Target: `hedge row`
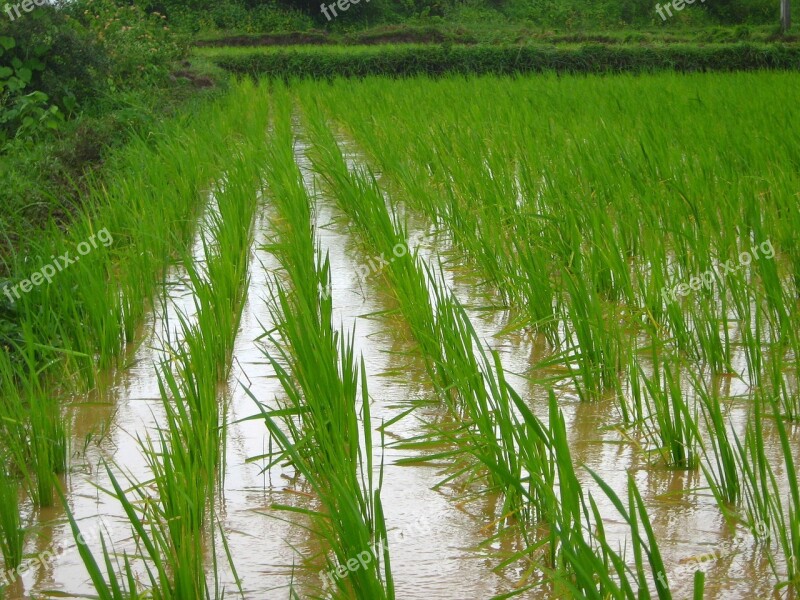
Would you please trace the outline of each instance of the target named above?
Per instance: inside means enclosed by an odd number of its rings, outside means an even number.
[[[800,66],[800,46],[781,44],[756,44],[743,43],[722,45],[676,45],[650,47],[588,45],[568,47],[494,47],[482,46],[474,47],[450,46],[354,48],[347,52],[313,48],[278,49],[229,52],[222,50],[209,55],[219,66],[233,73],[281,78],[304,77],[319,78],[342,77],[360,77],[378,75],[401,76],[423,74],[433,75],[450,74],[507,74],[537,72],[591,73],[636,72],[671,70],[682,72],[768,70],[797,70]]]

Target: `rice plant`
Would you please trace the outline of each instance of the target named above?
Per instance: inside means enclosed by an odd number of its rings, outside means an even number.
[[[0,472],[0,550],[2,554],[6,571],[19,567],[22,562],[25,537],[25,532],[20,514],[20,488],[18,480],[4,468]]]
[[[692,409],[681,386],[680,371],[666,361],[662,362],[657,353],[653,353],[653,376],[649,378],[639,364],[639,376],[644,383],[650,408],[651,419],[650,436],[656,440],[656,445],[666,464],[672,467],[684,469],[696,469],[699,463],[698,445],[702,443],[697,426],[698,416],[696,408]]]
[[[718,394],[708,389],[707,385],[697,379],[694,384],[694,388],[700,403],[706,428],[709,433],[709,440],[711,447],[711,454],[705,445],[700,446],[705,461],[700,464],[706,478],[721,509],[734,513],[742,498],[742,483],[736,450],[728,424],[723,415],[720,398]]]
[[[184,598],[215,599],[225,597],[226,591],[217,578],[218,571],[216,545],[219,541],[223,546],[229,567],[237,574],[223,533],[215,523],[209,526],[213,560],[211,571],[214,577],[214,587],[209,587],[203,562],[206,548],[202,535],[184,529],[181,537],[183,544],[175,547],[175,530],[182,527],[180,520],[170,523],[150,496],[145,485],[135,483],[131,490],[124,489],[111,468],[106,465],[106,472],[113,489],[108,490],[120,503],[130,524],[137,550],[132,554],[116,552],[111,542],[102,535],[100,563],[82,539],[81,531],[70,509],[63,491],[59,491],[81,559],[87,570],[98,597],[104,600],[125,600],[141,598],[153,598],[159,600],[176,600]],[[146,577],[141,577],[136,567],[139,561],[144,561]],[[243,590],[238,586],[238,596],[244,597]],[[174,490],[177,496],[181,492],[179,488]],[[153,464],[160,462],[157,457]]]
[[[292,135],[285,125],[288,115],[280,111],[277,116],[284,124],[274,130],[276,146],[268,173],[269,184],[285,226],[277,222],[279,237],[273,245],[294,286],[289,292],[275,279],[273,314],[278,329],[264,334],[271,338],[279,353],[267,355],[286,393],[286,407],[271,411],[259,402],[260,413],[280,450],[270,461],[270,465],[289,461],[313,488],[322,508],[314,511],[302,511],[312,517],[318,534],[326,541],[336,559],[328,559],[328,567],[333,569],[367,552],[363,568],[352,571],[347,578],[336,578],[335,585],[338,594],[374,598],[394,598],[390,558],[380,494],[381,467],[376,485],[369,395],[364,364],[355,357],[354,338],[342,335],[332,325],[332,298],[324,291],[330,288],[329,261],[318,257],[310,215],[310,203],[297,167],[291,159]],[[300,510],[289,506],[277,506],[285,511]]]
[[[590,400],[597,397],[606,390],[619,388],[620,382],[619,378],[622,367],[622,329],[614,312],[605,307],[597,292],[589,287],[585,278],[581,273],[566,275],[566,287],[568,299],[565,303],[565,316],[571,340],[570,351],[571,356],[567,364],[573,376],[578,393],[583,400]],[[573,371],[572,361],[577,362],[577,368]]]

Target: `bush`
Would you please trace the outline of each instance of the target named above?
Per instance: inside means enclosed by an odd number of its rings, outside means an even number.
[[[777,22],[779,15],[779,0],[715,0],[711,2],[706,2],[703,7],[715,20],[721,23],[733,24],[746,22],[757,23],[763,23],[772,21]]]
[[[308,16],[301,12],[296,10],[281,10],[272,5],[262,5],[253,8],[248,11],[248,21],[245,30],[251,33],[255,33],[265,31],[276,31],[283,32],[308,30],[313,26],[313,22]]]
[[[63,109],[69,111],[74,101],[81,102],[98,94],[98,82],[104,81],[109,68],[107,56],[94,37],[67,15],[51,6],[43,6],[13,21],[0,20],[0,37],[13,39],[13,46],[0,55],[0,64],[12,69],[17,61],[27,64],[31,74],[25,89],[42,92]]]
[[[0,151],[8,140],[34,141],[49,131],[60,127],[64,119],[79,108],[90,106],[109,92],[143,87],[166,79],[172,62],[181,56],[183,49],[169,30],[164,16],[147,13],[137,6],[120,6],[112,0],[74,0],[61,7],[43,5],[14,19],[0,19]]]
[[[172,63],[183,55],[186,47],[175,38],[166,22],[166,16],[156,12],[149,14],[140,7],[133,5],[121,6],[112,0],[81,0],[67,5],[70,12],[85,28],[93,33],[109,59],[111,84],[114,89],[126,89],[166,78]]]

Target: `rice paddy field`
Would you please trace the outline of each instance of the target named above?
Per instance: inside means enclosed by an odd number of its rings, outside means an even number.
[[[327,82],[232,81],[226,96],[130,145],[115,158],[114,177],[94,182],[88,210],[65,232],[54,227],[32,241],[12,269],[16,284],[58,262],[50,284],[22,286],[12,305],[22,328],[0,355],[0,423],[4,468],[0,473],[0,544],[4,598],[329,598],[437,600],[468,598],[716,599],[796,598],[800,580],[800,493],[795,462],[800,458],[800,127],[797,73],[758,73],[339,79]],[[84,246],[102,231],[108,243]]]

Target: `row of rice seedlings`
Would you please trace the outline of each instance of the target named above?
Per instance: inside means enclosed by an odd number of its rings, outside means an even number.
[[[454,299],[448,294],[439,294],[441,288],[412,251],[392,261],[384,271],[391,289],[396,293],[399,306],[410,325],[412,335],[419,345],[437,389],[447,398],[470,397],[477,393],[485,397],[483,378],[472,353],[474,331],[470,336],[465,331],[455,332],[448,327],[455,323],[465,324],[455,311]],[[397,246],[408,247],[407,229],[394,209],[390,211],[373,175],[363,170],[350,171],[319,107],[311,99],[303,98],[313,137],[314,151],[312,157],[316,171],[323,177],[344,212],[348,214],[371,251],[388,253]],[[454,361],[466,355],[467,368],[459,374]],[[452,344],[441,336],[451,334]],[[489,441],[488,431],[484,430],[484,437]]]
[[[599,599],[610,597],[632,599],[651,597],[650,586],[655,585],[657,598],[666,600],[672,597],[665,567],[644,502],[632,476],[628,476],[628,508],[626,509],[614,490],[595,473],[589,470],[590,474],[630,528],[634,562],[633,567],[628,563],[624,554],[614,547],[606,536],[603,518],[592,495],[587,496],[578,480],[569,448],[564,418],[558,408],[555,395],[551,390],[549,436],[558,476],[558,492],[554,491],[556,512],[550,532],[551,543],[551,563],[547,571],[554,584],[553,592],[556,597],[564,596]],[[695,583],[695,597],[702,597],[703,585],[702,581]]]
[[[354,337],[343,338],[330,324],[331,300],[320,298],[321,323],[313,313],[303,313],[276,282],[276,292],[280,309],[278,332],[269,336],[275,345],[287,348],[276,355],[267,353],[287,396],[286,408],[270,410],[260,403],[261,415],[280,451],[272,456],[267,468],[282,462],[290,462],[309,483],[321,505],[318,511],[282,505],[273,505],[278,509],[312,516],[318,534],[325,540],[335,558],[326,557],[327,569],[334,570],[368,551],[365,567],[351,572],[347,578],[335,579],[336,590],[322,590],[335,593],[336,597],[395,598],[386,528],[381,501],[382,464],[379,470],[379,482],[374,482],[373,445],[368,390],[364,364],[355,359]],[[328,270],[325,266],[319,274],[327,276]]]
[[[187,260],[187,269],[197,310],[196,324],[190,324],[186,317],[180,316],[183,337],[182,346],[171,350],[171,360],[162,367],[159,384],[167,419],[166,426],[159,436],[159,451],[148,441],[147,455],[158,497],[154,517],[165,523],[170,552],[167,556],[174,586],[188,597],[208,597],[203,548],[208,519],[215,498],[215,483],[221,482],[225,436],[224,402],[220,403],[218,382],[226,380],[230,371],[234,341],[239,327],[249,275],[247,269],[264,158],[264,141],[255,136],[252,144],[245,146],[232,157],[224,181],[218,186],[215,195],[219,212],[212,215],[209,231],[202,232],[203,254],[202,265]],[[264,92],[263,88],[252,88],[251,95],[256,98]]]
[[[373,112],[359,111],[343,119],[347,127],[353,130],[361,145],[380,166],[382,173],[388,176],[389,184],[399,188],[397,193],[410,207],[423,211],[435,224],[446,230],[466,258],[471,260],[485,279],[486,288],[498,292],[509,304],[524,304],[530,312],[530,321],[555,343],[557,319],[554,304],[553,270],[550,266],[552,249],[532,242],[541,236],[542,216],[534,207],[520,204],[518,191],[513,183],[515,162],[502,147],[487,151],[479,137],[457,138],[446,128],[434,128],[434,139],[425,139],[421,133],[411,132],[401,143],[382,134]],[[479,172],[483,177],[470,177],[472,172]],[[520,264],[514,263],[515,254]]]
[[[326,557],[327,566],[332,569],[362,556],[362,569],[351,570],[348,578],[335,578],[335,590],[321,590],[336,597],[395,598],[386,528],[381,501],[382,465],[376,483],[369,395],[364,364],[355,357],[354,337],[344,336],[333,327],[329,261],[319,258],[311,216],[311,203],[294,158],[289,106],[284,89],[275,89],[276,110],[274,132],[267,177],[278,215],[274,224],[279,236],[271,246],[293,285],[289,293],[276,278],[272,291],[274,302],[271,307],[277,327],[266,334],[278,349],[277,354],[266,352],[286,394],[285,408],[271,410],[256,400],[270,433],[280,450],[273,455],[267,468],[284,461],[289,462],[310,484],[322,506],[318,511],[278,505],[279,509],[304,513],[312,517],[318,534],[326,541],[336,559]]]
[[[131,489],[124,488],[108,465],[106,471],[112,486],[110,492],[120,503],[131,526],[137,550],[134,554],[115,552],[106,537],[101,535],[102,558],[99,562],[83,540],[80,528],[71,511],[66,496],[61,497],[80,556],[88,572],[98,598],[102,600],[133,600],[141,598],[152,598],[156,600],[178,600],[189,598],[209,600],[223,598],[227,591],[218,579],[219,567],[217,556],[218,532],[228,565],[236,576],[233,560],[222,530],[215,524],[210,527],[211,548],[207,548],[204,535],[184,535],[185,544],[177,547],[171,542],[174,534],[171,528],[183,526],[179,522],[171,524],[157,502],[152,499],[146,484],[136,483]],[[208,550],[212,558],[211,572],[214,576],[214,587],[209,587],[205,574],[207,567],[203,558]],[[157,469],[160,461],[151,446],[142,447],[148,456],[148,463]],[[143,562],[146,576],[136,567],[139,561]],[[245,597],[237,576],[238,595]]]
[[[704,459],[701,463],[702,470],[718,505],[723,512],[729,515],[735,512],[742,498],[742,475],[735,444],[730,428],[723,414],[720,398],[716,390],[710,390],[707,384],[696,377],[692,385],[703,413],[703,417],[712,451],[710,456],[706,445],[701,443],[701,451]]]
[[[169,349],[169,359],[160,367],[159,384],[166,420],[156,444],[149,438],[141,444],[154,479],[150,482],[134,484],[132,491],[139,501],[131,502],[112,477],[117,497],[126,509],[146,560],[156,562],[157,571],[148,571],[154,597],[203,598],[220,597],[216,552],[213,557],[214,592],[208,587],[205,554],[207,534],[215,542],[213,511],[216,483],[221,480],[225,439],[224,403],[220,404],[218,382],[226,378],[231,366],[233,345],[241,315],[248,276],[247,267],[263,159],[267,110],[259,112],[262,135],[250,134],[233,155],[224,183],[218,186],[215,195],[219,212],[210,221],[210,229],[201,233],[203,248],[202,266],[187,255],[186,262],[197,311],[195,325],[185,315],[178,315],[183,335],[179,347]],[[127,557],[119,572],[112,571],[110,550],[104,546],[103,551],[108,573],[101,586],[112,590],[115,597],[125,589],[132,594],[136,588],[131,579],[131,567]],[[264,89],[246,85],[250,99],[259,97]],[[84,562],[91,573],[96,567],[91,556],[84,552]],[[139,502],[143,503],[141,514],[132,516],[129,507]],[[144,535],[140,530],[145,522],[150,526]],[[155,490],[156,498],[150,498],[149,488]]]
[[[157,434],[156,443],[149,437],[140,444],[153,479],[145,482],[131,482],[129,489],[123,490],[111,470],[107,470],[114,489],[113,495],[125,509],[137,543],[137,555],[124,555],[122,563],[114,558],[116,553],[103,541],[102,560],[106,570],[101,570],[88,549],[81,548],[82,558],[101,597],[117,598],[147,596],[158,598],[220,598],[223,593],[218,578],[216,552],[212,552],[214,587],[209,589],[206,540],[216,541],[213,513],[215,493],[222,474],[219,469],[224,463],[222,455],[225,439],[224,405],[219,402],[218,373],[223,372],[230,360],[229,355],[219,359],[201,327],[191,323],[186,316],[178,315],[183,333],[181,346],[169,350],[169,358],[160,366],[159,385],[166,421]],[[135,559],[143,559],[148,566],[146,588],[139,579],[134,568]],[[201,317],[202,313],[214,308],[196,300],[200,308],[196,319],[217,326],[211,317]],[[217,260],[210,249],[216,244],[206,243],[205,262]],[[216,294],[215,281],[209,280],[204,291]],[[231,300],[223,294],[227,281],[222,282],[219,298],[222,303]],[[229,556],[230,566],[235,575],[235,568]],[[221,247],[220,256],[228,253]],[[215,331],[214,336],[225,334]]]
[[[383,271],[410,328],[413,339],[419,344],[423,356],[432,358],[425,363],[433,379],[443,382],[443,387],[449,387],[448,373],[435,330],[434,307],[429,296],[429,285],[424,270],[420,268],[416,250],[410,248],[406,224],[399,218],[394,208],[390,210],[373,174],[363,169],[351,173],[332,132],[327,126],[324,111],[308,97],[303,99],[304,112],[313,141],[312,161],[316,171],[337,201],[337,205],[352,221],[370,252],[377,252],[384,256],[394,256]]]
[[[448,439],[457,450],[472,455],[488,473],[488,491],[502,492],[501,521],[518,522],[526,525],[547,520],[546,496],[542,495],[544,489],[553,484],[553,470],[548,461],[544,440],[537,437],[543,430],[540,423],[534,421],[530,425],[536,428],[533,432],[522,426],[514,409],[513,390],[506,381],[504,371],[497,355],[488,356],[464,309],[441,282],[433,289],[436,309],[436,329],[449,375],[450,387],[442,387],[442,382],[435,382],[440,397],[444,399],[457,423],[454,432],[442,428],[437,434]]]
[[[203,288],[193,288],[198,307],[197,324],[192,324],[186,316],[178,315],[183,334],[180,346],[169,349],[168,358],[159,368],[159,386],[166,419],[154,442],[150,437],[140,443],[153,479],[145,482],[132,482],[129,491],[122,490],[110,470],[109,474],[115,489],[114,495],[126,510],[139,546],[138,557],[155,564],[155,571],[148,568],[149,588],[146,593],[161,598],[218,598],[220,593],[215,553],[214,562],[215,592],[207,586],[206,541],[209,534],[214,541],[213,508],[216,489],[222,475],[225,424],[224,415],[225,405],[219,402],[219,374],[226,372],[231,359],[230,355],[219,356],[213,342],[235,335],[238,320],[216,322],[212,298],[230,309],[241,304],[247,272],[242,273],[238,285],[228,277],[204,280],[197,279],[198,265],[190,265],[186,270],[195,273],[191,283],[202,281]],[[111,591],[114,598],[143,593],[128,555],[121,565],[113,560],[114,551],[103,543],[103,558],[107,573],[97,572],[91,576],[98,590]],[[204,233],[205,264],[229,260],[232,267],[241,248],[228,246],[218,238],[207,239]],[[82,555],[87,568],[92,574],[97,566],[87,549]],[[235,180],[240,172],[234,170],[229,175]],[[230,332],[221,331],[224,326],[235,328]],[[246,234],[240,241],[246,245],[249,238]],[[242,201],[235,196],[231,201]]]
[[[563,308],[565,315],[565,326],[571,353],[567,365],[571,373],[578,393],[582,400],[591,400],[601,396],[606,390],[617,390],[620,386],[620,374],[623,368],[623,333],[615,307],[603,300],[582,273],[570,274],[564,277],[568,297]],[[573,372],[572,361],[577,362],[577,374]]]
[[[572,597],[636,599],[654,581],[659,598],[671,598],[666,572],[643,500],[633,480],[629,478],[629,511],[625,510],[613,490],[596,475],[592,475],[631,528],[635,571],[605,537],[602,517],[590,495],[588,500],[578,480],[567,442],[565,423],[554,394],[550,391],[550,422],[545,426],[506,381],[498,355],[493,353],[494,363],[490,363],[463,307],[437,292],[437,323],[460,402],[457,411],[463,422],[454,435],[444,431],[445,438],[456,442],[462,450],[474,456],[489,473],[496,489],[503,491],[503,515],[515,517],[525,540],[525,549],[503,561],[504,565],[521,558],[528,559],[546,543],[544,568],[553,587],[554,595],[568,594]],[[530,527],[544,527],[549,533],[541,539],[529,538]],[[475,371],[482,375],[482,381],[476,381]],[[473,347],[478,347],[480,359],[474,354]],[[698,584],[696,592],[702,593],[702,584]],[[645,569],[643,555],[649,568]]]
[[[205,558],[208,533],[214,541],[213,508],[217,483],[221,481],[225,438],[224,403],[220,404],[218,382],[230,369],[233,340],[237,332],[248,276],[246,268],[257,198],[250,166],[246,171],[239,168],[229,169],[225,187],[217,196],[219,205],[236,205],[237,211],[230,222],[214,217],[210,231],[202,233],[205,269],[185,258],[197,309],[196,325],[183,315],[178,315],[183,334],[179,347],[169,349],[169,358],[160,367],[159,386],[167,421],[157,435],[157,444],[148,438],[142,446],[153,480],[132,485],[132,494],[139,500],[131,501],[119,490],[115,495],[124,506],[142,502],[142,511],[131,522],[136,533],[138,520],[149,525],[147,533],[141,540],[143,556],[165,569],[150,573],[151,592],[157,597],[205,598],[220,597],[216,563],[212,572],[215,578],[215,593],[208,586]],[[130,576],[131,568],[127,560],[118,573],[109,570],[106,585],[113,589]],[[247,158],[258,168],[258,147]],[[111,555],[104,545],[104,563],[111,565]],[[119,587],[131,593],[137,588],[127,585]],[[149,488],[155,492],[155,498],[150,497]]]
[[[528,500],[550,484],[538,477],[546,468],[542,442],[529,432],[517,426],[507,385],[500,365],[489,360],[464,310],[441,283],[437,283],[430,272],[426,273],[418,258],[413,259],[402,263],[400,258],[392,262],[385,271],[390,288],[396,292],[400,309],[410,322],[412,333],[428,366],[435,388],[459,423],[453,431],[443,430],[437,433],[455,445],[453,452],[473,455],[476,466],[485,468],[488,488],[502,492],[503,504],[501,520],[528,522],[541,516],[543,508]],[[316,110],[311,107],[310,116],[316,152],[314,157],[315,169],[324,177],[343,210],[348,213],[372,250],[390,249],[396,244],[407,244],[406,230],[390,212],[374,178],[362,171],[350,172],[335,141]],[[435,318],[425,318],[430,310]],[[418,459],[401,461],[410,464]]]
[[[143,482],[131,481],[124,489],[109,466],[105,469],[114,490],[109,492],[122,506],[128,519],[136,545],[136,551],[132,556],[125,552],[121,556],[103,537],[101,553],[102,569],[91,551],[80,542],[78,525],[70,513],[66,498],[64,502],[82,559],[100,598],[115,599],[149,597],[160,599],[199,598],[222,598],[224,593],[219,580],[216,548],[217,534],[214,519],[214,496],[221,437],[213,422],[219,418],[206,415],[205,420],[190,405],[195,401],[192,392],[210,392],[195,389],[191,370],[179,382],[170,365],[164,363],[159,381],[167,422],[158,433],[156,443],[150,438],[139,441],[153,479]],[[200,373],[207,366],[196,356],[180,349],[177,360]],[[211,400],[216,399],[215,366],[212,362],[204,379],[211,383]],[[143,582],[135,565],[140,561],[144,563],[147,576]],[[207,542],[211,539],[211,568],[206,564]],[[232,557],[228,553],[228,564],[235,576],[236,572]],[[214,577],[214,587],[209,589],[208,574]],[[220,529],[219,536],[225,545],[224,532]]]
[[[226,381],[230,372],[233,347],[243,309],[244,291],[249,280],[247,270],[253,231],[253,221],[259,197],[255,191],[258,187],[265,158],[261,156],[260,146],[256,146],[257,152],[238,155],[230,159],[236,163],[228,172],[226,180],[220,184],[221,189],[216,194],[219,212],[212,214],[210,231],[202,236],[205,258],[203,265],[190,265],[187,269],[197,309],[197,327],[202,337],[202,341],[218,366],[217,377],[219,381]]]

